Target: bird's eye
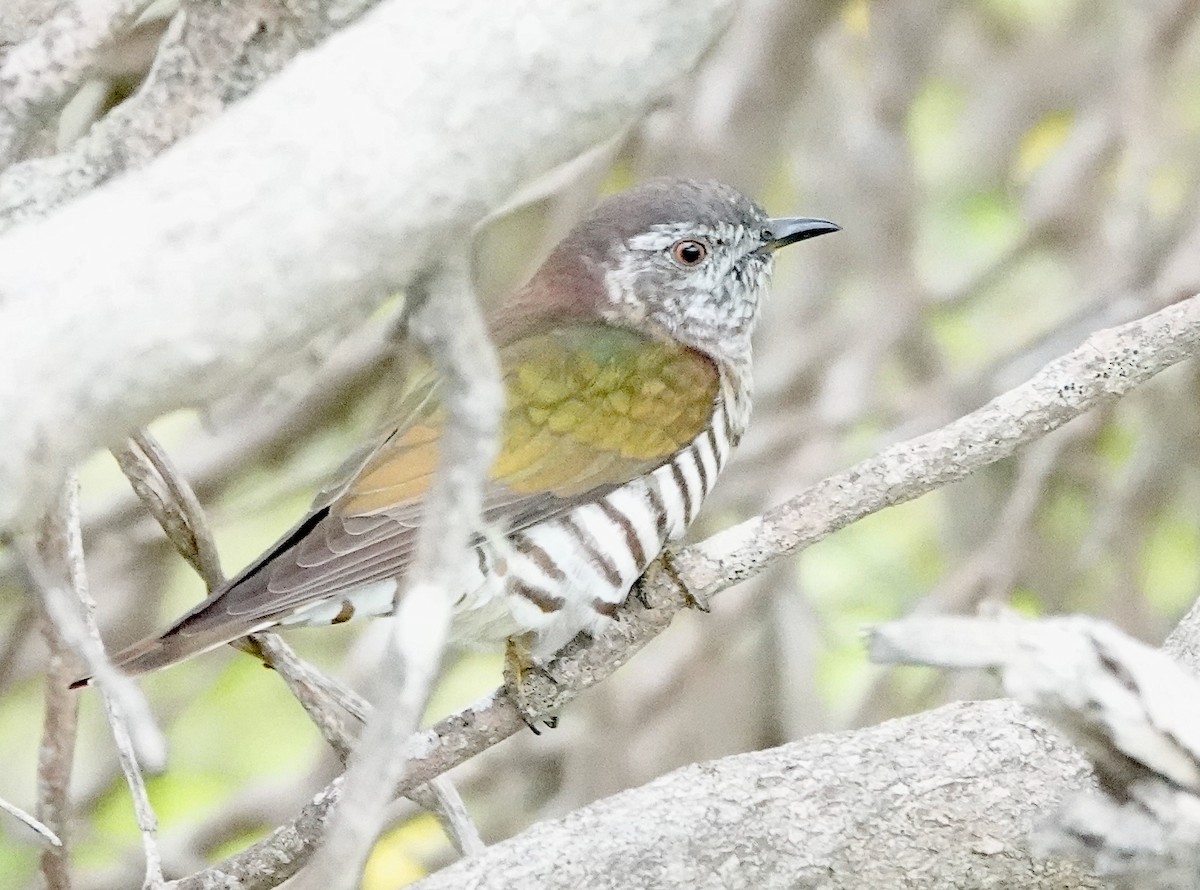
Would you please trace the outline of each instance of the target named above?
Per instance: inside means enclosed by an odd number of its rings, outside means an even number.
[[[681,265],[687,267],[693,267],[698,265],[708,257],[708,247],[702,242],[695,240],[681,240],[672,245],[670,249],[671,256]]]

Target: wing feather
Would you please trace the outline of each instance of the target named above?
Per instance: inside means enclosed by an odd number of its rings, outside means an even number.
[[[485,491],[484,516],[488,523],[513,531],[549,519],[581,503],[592,501],[631,479],[662,465],[706,429],[718,395],[718,372],[710,360],[695,351],[607,325],[578,323],[523,338],[500,348],[507,398],[501,448]],[[445,418],[433,376],[428,372],[402,406],[408,413],[396,429],[359,467],[357,473],[299,526],[305,533],[285,539],[189,617],[194,631],[209,630],[215,621],[252,627],[358,585],[403,575],[411,564],[424,501],[437,468],[439,438]]]

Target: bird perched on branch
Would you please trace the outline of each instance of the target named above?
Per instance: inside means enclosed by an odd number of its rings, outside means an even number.
[[[499,450],[483,495],[486,530],[474,540],[469,583],[458,593],[450,637],[464,644],[518,639],[534,659],[549,656],[580,632],[601,630],[653,559],[692,522],[746,428],[751,406],[751,337],[768,285],[776,249],[839,229],[821,218],[768,218],[761,208],[730,187],[714,182],[658,180],[607,199],[570,232],[528,282],[492,313],[488,326],[499,353],[506,395]],[[413,383],[391,433],[348,479],[267,552],[160,635],[135,644],[113,659],[128,674],[154,670],[252,633],[279,626],[337,624],[360,616],[390,614],[412,560],[445,420],[436,373],[429,371]]]

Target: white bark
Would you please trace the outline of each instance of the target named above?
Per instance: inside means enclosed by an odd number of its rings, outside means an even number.
[[[467,238],[473,225],[523,183],[606,137],[657,99],[695,62],[726,20],[729,0],[700,0],[682,14],[668,1],[596,0],[570,4],[534,0],[503,16],[483,0],[416,6],[393,0],[329,39],[207,127],[146,166],[0,239],[0,329],[6,333],[0,371],[0,526],[32,516],[64,469],[97,445],[110,444],[167,410],[206,402],[400,288],[451,244]]]
[[[28,139],[34,135],[30,122],[70,94],[96,65],[98,51],[123,30],[129,27],[148,4],[150,0],[92,0],[91,4],[76,4],[60,10],[56,16],[42,24],[28,39],[0,59],[0,121],[0,168],[5,166],[19,156]]]
[[[539,824],[473,858],[455,863],[416,885],[423,890],[524,887],[555,888],[790,888],[936,888],[959,887],[1085,888],[1095,886],[1080,866],[1065,860],[1035,860],[1027,851],[1027,839],[1037,817],[1067,790],[1084,787],[1088,770],[1074,750],[1013,702],[962,703],[854,733],[816,735],[782,747],[686,767],[639,788],[604,799],[560,819]]]
[[[1132,639],[1105,621],[1079,616],[1033,622],[1008,616],[996,621],[950,617],[912,618],[883,626],[872,634],[872,656],[877,660],[954,667],[993,667],[1001,670],[1007,692],[1073,740],[1093,764],[1102,793],[1077,794],[1063,807],[1044,808],[1044,823],[1029,844],[1036,855],[1066,852],[1086,862],[1127,890],[1189,890],[1196,886],[1200,849],[1200,681],[1168,655]]]

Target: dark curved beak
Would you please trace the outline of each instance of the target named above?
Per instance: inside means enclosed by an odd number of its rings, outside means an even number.
[[[777,218],[768,220],[767,224],[772,234],[772,239],[767,245],[770,250],[775,250],[800,241],[826,234],[840,231],[841,227],[830,221],[822,219],[798,217],[799,218]]]

